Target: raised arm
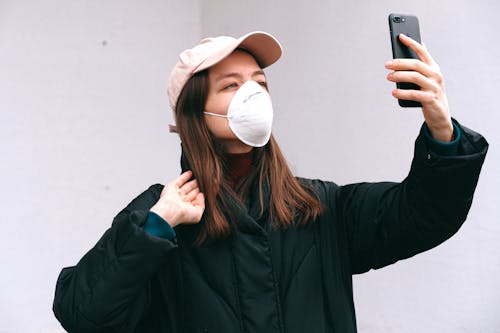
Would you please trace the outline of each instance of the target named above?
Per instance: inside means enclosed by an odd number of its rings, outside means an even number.
[[[335,204],[348,235],[352,273],[361,273],[373,268],[379,268],[434,247],[450,237],[458,230],[467,217],[479,175],[488,147],[486,140],[480,135],[456,122],[461,134],[458,144],[457,154],[453,156],[443,156],[430,149],[424,126],[415,143],[415,151],[410,173],[402,183],[364,183],[344,186],[336,193]]]

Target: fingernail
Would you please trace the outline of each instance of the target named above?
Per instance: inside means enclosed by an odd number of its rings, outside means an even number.
[[[392,67],[393,63],[392,61],[388,61],[385,63],[385,67],[388,68]]]

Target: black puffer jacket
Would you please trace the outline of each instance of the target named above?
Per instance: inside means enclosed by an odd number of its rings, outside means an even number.
[[[194,226],[176,227],[177,239],[172,241],[151,236],[142,229],[149,209],[158,199],[163,186],[154,184],[117,215],[111,227],[75,267],[64,268],[58,279],[54,303],[55,315],[69,332],[138,332],[142,333],[181,332],[356,332],[351,275],[388,265],[436,246],[454,234],[464,221],[468,212],[488,145],[483,137],[461,126],[462,133],[458,157],[439,157],[428,150],[422,131],[416,141],[414,157],[409,175],[402,183],[364,183],[342,186],[317,180],[301,180],[306,184],[312,186],[327,209],[315,222],[303,227],[275,230],[271,228],[267,213],[258,219],[259,203],[254,201],[248,208],[233,200],[239,231],[234,237],[199,247],[191,247]]]

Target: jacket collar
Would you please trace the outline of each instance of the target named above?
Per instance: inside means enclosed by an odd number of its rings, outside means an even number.
[[[267,181],[262,184],[263,198],[262,213],[259,195],[259,183],[257,178],[251,186],[249,198],[244,206],[233,194],[228,193],[228,199],[230,203],[232,212],[228,215],[233,217],[235,224],[240,231],[252,233],[261,233],[268,228],[267,224],[269,224],[268,217],[268,213],[270,201],[270,187]],[[182,173],[191,169],[181,144],[181,156],[180,161]]]

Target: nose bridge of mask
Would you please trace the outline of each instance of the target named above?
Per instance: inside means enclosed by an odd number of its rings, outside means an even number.
[[[261,91],[256,91],[258,92],[255,92],[248,96],[243,100],[243,103],[245,103],[249,101],[256,96],[262,93]]]
[[[252,80],[246,82],[237,90],[235,94],[232,98],[229,106],[228,107],[227,114],[225,115],[215,113],[206,111],[203,111],[203,114],[223,118],[232,118],[237,111],[241,109],[238,105],[243,105],[251,101],[256,97],[261,94],[267,93],[261,85],[254,81]]]
[[[238,107],[244,105],[248,102],[252,101],[256,97],[261,94],[266,92],[263,87],[254,81],[247,81],[240,87],[233,97],[228,108],[228,117],[234,112],[242,108]]]

